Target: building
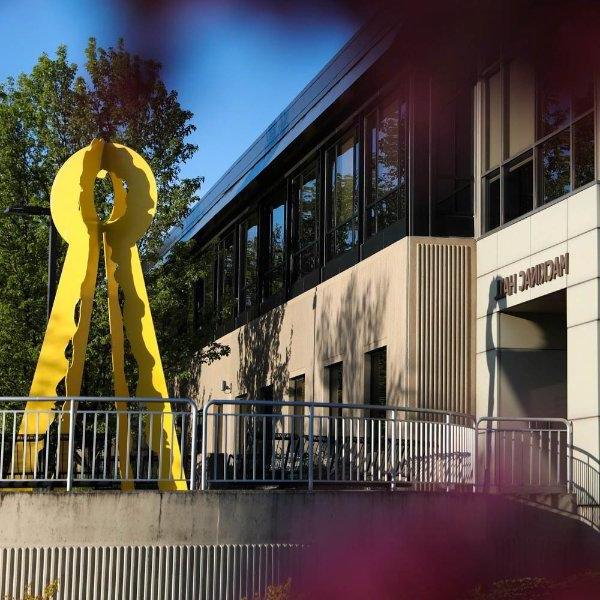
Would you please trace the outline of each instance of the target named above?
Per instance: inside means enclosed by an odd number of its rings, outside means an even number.
[[[196,237],[207,276],[197,284],[196,326],[231,348],[230,356],[202,368],[197,386],[200,402],[215,398],[284,399],[398,405],[465,412],[480,417],[564,418],[573,422],[575,445],[593,457],[600,457],[600,208],[598,192],[597,63],[592,36],[599,22],[592,2],[494,2],[482,0],[380,14],[363,27],[306,87],[204,197],[169,243]]]

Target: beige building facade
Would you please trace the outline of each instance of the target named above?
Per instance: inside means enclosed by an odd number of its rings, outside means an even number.
[[[472,413],[474,408],[474,368],[473,355],[475,339],[474,316],[474,242],[458,238],[428,238],[410,237],[399,241],[328,280],[217,340],[231,349],[230,355],[202,368],[198,391],[200,400],[241,398],[250,399],[273,398],[294,401],[294,380],[303,379],[303,400],[360,404],[378,403],[378,399],[371,397],[371,356],[384,350],[386,359],[385,394],[388,404]],[[342,382],[334,384],[333,379],[335,368],[341,369]]]
[[[564,419],[572,422],[575,445],[597,465],[600,454],[600,256],[598,59],[582,43],[593,38],[590,15],[572,3],[483,2],[476,20],[461,21],[452,11],[415,30],[409,20],[381,17],[366,25],[307,87],[207,195],[178,237],[201,239],[207,275],[199,287],[198,312],[216,316],[217,326],[207,330],[213,339],[231,348],[230,355],[200,369],[195,395],[201,405],[212,399],[293,400],[398,406],[454,411],[480,418]],[[577,36],[565,33],[565,12],[570,5],[571,29]]]

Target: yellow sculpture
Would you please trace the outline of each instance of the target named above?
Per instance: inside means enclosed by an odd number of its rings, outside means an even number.
[[[152,171],[141,155],[122,145],[96,140],[72,155],[59,170],[52,187],[50,205],[53,221],[68,247],[51,314],[30,390],[30,397],[56,397],[58,384],[64,380],[66,396],[80,396],[86,347],[89,333],[101,241],[103,245],[106,269],[115,396],[129,397],[129,389],[125,377],[124,345],[125,333],[138,367],[139,376],[135,395],[142,398],[159,397],[168,398],[168,394],[136,242],[146,231],[156,211],[157,189]],[[151,419],[153,431],[146,430],[145,435],[152,451],[162,453],[159,487],[166,490],[187,489],[183,472],[179,445],[175,435],[170,403],[147,403],[148,411],[162,412],[164,417]],[[51,422],[55,400],[32,400],[27,403],[26,412],[19,429],[20,437],[36,430],[37,439],[33,453],[29,442],[26,454],[21,441],[16,446],[15,471],[33,472],[37,455],[43,447],[42,439]],[[114,203],[112,212],[107,222],[101,222],[94,207],[94,185],[97,177],[102,178],[109,173],[114,187]],[[124,490],[134,488],[127,454],[127,414],[120,414],[118,447],[119,465]],[[61,433],[69,430],[68,417],[61,422]],[[127,402],[116,402],[118,411],[127,409]],[[124,297],[123,314],[119,302],[119,287]],[[72,349],[70,361],[65,354],[70,345]]]

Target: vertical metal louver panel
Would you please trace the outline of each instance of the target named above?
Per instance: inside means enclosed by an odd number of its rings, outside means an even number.
[[[416,243],[416,284],[415,288],[416,324],[415,354],[416,386],[416,400],[419,407],[468,413],[472,412],[471,399],[472,370],[470,348],[472,331],[471,314],[472,281],[471,277],[472,247],[465,245],[453,245],[429,243]]]
[[[33,594],[40,594],[46,584],[54,580],[59,581],[58,600],[134,600],[238,600],[245,597],[252,598],[258,593],[262,595],[270,584],[283,584],[289,578],[294,579],[300,577],[300,554],[306,550],[302,545],[273,544],[253,544],[249,545],[165,546],[140,546],[76,547],[0,548],[0,598],[8,597],[20,600],[29,585]]]

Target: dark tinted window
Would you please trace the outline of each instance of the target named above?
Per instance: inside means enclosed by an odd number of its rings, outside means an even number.
[[[329,381],[329,403],[343,403],[343,363],[338,363],[328,367]]]
[[[573,129],[573,150],[574,172],[574,184],[576,188],[586,184],[594,179],[594,117],[592,113],[585,117],[574,124]]]
[[[267,207],[265,216],[266,246],[264,281],[263,298],[267,298],[279,294],[283,293],[285,285],[285,237],[286,233],[285,226],[286,221],[285,214],[285,195],[283,190],[276,194],[276,199]]]
[[[500,184],[500,177],[498,173],[489,177],[486,181],[486,208],[485,212],[486,224],[485,230],[488,231],[499,227],[501,221],[500,216],[500,199],[501,195]]]
[[[258,218],[255,212],[240,225],[240,311],[243,311],[256,304],[257,296],[258,268]]]
[[[505,183],[505,200],[504,204],[505,222],[512,220],[533,210],[533,159],[531,154],[516,161],[511,165],[506,168]]]
[[[215,261],[215,272],[217,317],[220,322],[229,321],[235,315],[234,278],[234,233],[230,232],[218,243]]]
[[[543,203],[549,202],[567,193],[571,190],[570,176],[570,160],[571,156],[570,147],[570,134],[568,129],[549,139],[541,145],[542,175],[542,199]]]
[[[292,280],[294,281],[314,270],[318,265],[319,213],[318,180],[318,170],[316,160],[292,180],[293,241],[292,264]]]
[[[355,133],[351,132],[344,137],[327,152],[328,177],[327,218],[327,254],[328,258],[342,254],[352,248],[358,242],[358,179],[356,171],[357,151],[357,142]]]
[[[369,237],[400,219],[405,218],[406,212],[406,105],[404,101],[394,99],[381,105],[366,118],[366,166],[365,170],[366,184],[366,235]]]

